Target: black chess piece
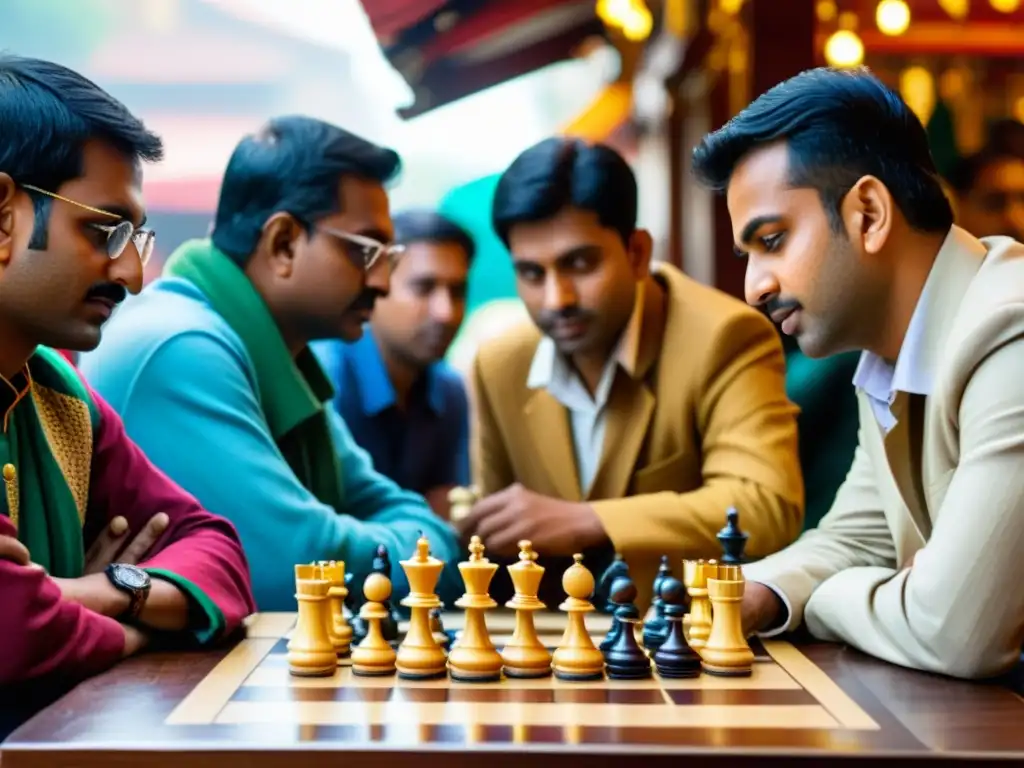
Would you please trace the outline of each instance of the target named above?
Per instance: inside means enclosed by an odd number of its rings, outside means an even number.
[[[740,530],[739,525],[739,511],[734,507],[729,507],[726,514],[726,524],[719,532],[717,536],[722,548],[722,555],[720,562],[727,565],[741,565],[744,561],[744,552],[748,537],[747,533]]]
[[[672,577],[668,556],[663,555],[658,571],[653,584],[653,597],[652,601],[653,615],[644,623],[643,640],[645,648],[652,653],[658,649],[667,636],[669,628],[664,614],[664,604],[660,596],[661,586],[665,579]]]
[[[616,607],[611,600],[612,583],[619,577],[629,577],[629,568],[621,553],[616,553],[613,561],[602,575],[597,585],[593,602],[603,613],[614,614]],[[601,603],[603,597],[603,605]]]
[[[344,600],[347,620],[354,634],[350,643],[354,646],[361,642],[365,637],[368,629],[365,622],[359,615],[359,610],[362,603],[362,590],[354,586],[355,582],[355,576],[351,571],[345,573],[345,585],[348,593]]]
[[[629,577],[618,577],[612,583],[609,599],[616,606],[613,615],[619,629],[611,646],[603,652],[606,663],[606,672],[609,679],[640,679],[652,676],[651,662],[647,655],[637,642],[634,633],[634,625],[640,618],[639,610],[635,604],[637,593],[636,587]]]
[[[687,643],[683,629],[683,619],[685,612],[685,587],[681,581],[670,576],[660,584],[660,595],[664,604],[665,615],[669,630],[666,638],[652,658],[660,676],[666,678],[683,678],[696,677],[701,674],[701,658]]]

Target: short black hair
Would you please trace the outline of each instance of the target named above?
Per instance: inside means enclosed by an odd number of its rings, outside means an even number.
[[[142,161],[157,162],[163,158],[163,142],[121,103],[93,82],[77,72],[50,61],[0,53],[0,171],[9,175],[18,186],[30,185],[55,193],[67,182],[80,177],[83,170],[83,148],[91,140],[104,141],[134,163]],[[28,190],[36,209],[35,229],[30,247],[44,249],[50,198]]]
[[[706,136],[693,151],[693,172],[701,183],[717,191],[724,191],[737,165],[751,150],[783,140],[788,148],[791,186],[817,189],[834,231],[841,231],[840,203],[859,178],[871,174],[885,184],[911,227],[923,232],[945,232],[953,223],[953,210],[940,181],[924,126],[899,95],[864,68],[845,70],[822,67],[803,72],[769,89],[718,130]]]
[[[553,217],[567,206],[595,213],[602,225],[616,231],[626,243],[635,230],[638,211],[638,191],[635,175],[626,160],[611,147],[598,143],[589,143],[577,138],[557,137],[544,140],[522,152],[503,173],[498,180],[492,205],[492,227],[507,248],[510,228],[517,223],[542,221]]]
[[[379,146],[338,126],[308,116],[282,116],[271,119],[259,132],[245,137],[232,152],[222,183],[212,236],[212,243],[239,263],[246,262],[258,243],[264,223],[275,212],[289,212],[309,231],[316,220],[339,211],[339,183],[344,176],[352,176],[387,184],[401,171],[401,159],[394,150]]]
[[[409,244],[419,242],[456,245],[465,252],[468,260],[472,262],[476,249],[474,240],[468,231],[449,218],[433,210],[411,209],[396,213],[392,218],[395,234],[394,239],[396,243]]]

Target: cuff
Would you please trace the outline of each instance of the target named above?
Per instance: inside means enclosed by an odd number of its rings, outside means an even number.
[[[157,568],[146,568],[146,572],[153,578],[160,578],[177,586],[184,594],[190,598],[192,604],[203,616],[192,629],[196,640],[200,645],[205,644],[218,637],[222,632],[225,626],[225,618],[219,607],[197,586],[186,578],[166,570]]]

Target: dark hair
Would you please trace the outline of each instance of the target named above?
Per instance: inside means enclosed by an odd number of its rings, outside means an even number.
[[[104,141],[133,162],[162,160],[163,154],[162,141],[121,103],[89,79],[65,67],[48,61],[0,53],[0,172],[6,173],[19,185],[32,185],[54,193],[67,182],[82,175],[84,145],[91,140]],[[30,247],[45,248],[50,198],[28,190],[36,209],[35,226]]]
[[[395,214],[392,218],[395,233],[394,242],[407,244],[419,242],[453,244],[459,247],[466,253],[467,258],[471,263],[476,251],[474,240],[468,231],[447,217],[432,210],[407,210]]]
[[[736,166],[746,154],[758,147],[785,140],[789,155],[789,183],[795,187],[816,188],[834,230],[842,230],[840,210],[841,201],[860,177],[873,175],[886,185],[912,229],[936,233],[948,230],[953,222],[952,208],[942,188],[923,124],[898,95],[865,69],[845,70],[818,68],[804,72],[771,88],[718,130],[704,137],[693,153],[693,172],[704,185],[719,191],[725,190]]]
[[[247,260],[259,240],[264,223],[275,212],[289,212],[309,230],[317,219],[339,211],[339,182],[346,175],[387,183],[399,173],[402,162],[395,151],[374,144],[341,128],[314,118],[302,116],[284,116],[272,119],[256,134],[245,137],[234,150],[224,175],[212,236],[214,245],[240,263]]]
[[[573,207],[595,213],[601,224],[616,231],[625,243],[636,228],[638,193],[635,175],[623,157],[610,147],[600,144],[589,144],[579,139],[558,137],[544,140],[521,153],[501,176],[497,184],[492,205],[492,227],[507,247],[509,230],[517,223],[541,221],[553,217],[566,207]]]

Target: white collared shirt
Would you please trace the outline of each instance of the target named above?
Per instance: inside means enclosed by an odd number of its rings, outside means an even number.
[[[553,341],[545,335],[539,343],[532,362],[527,381],[528,388],[544,388],[569,411],[571,431],[581,495],[586,495],[594,479],[603,451],[607,419],[607,402],[619,363],[618,355],[611,355],[605,365],[600,379],[592,397],[577,373],[563,355],[559,354]]]

